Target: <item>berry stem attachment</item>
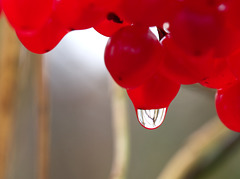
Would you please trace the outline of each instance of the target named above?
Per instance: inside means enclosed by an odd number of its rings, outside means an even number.
[[[168,34],[163,28],[161,28],[157,27],[158,35],[159,37],[159,41]]]
[[[107,19],[110,20],[111,20],[116,23],[122,24],[124,22],[114,13],[111,12],[107,14]]]

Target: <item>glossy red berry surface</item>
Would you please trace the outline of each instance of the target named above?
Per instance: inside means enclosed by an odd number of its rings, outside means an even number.
[[[221,57],[226,58],[228,57],[238,49],[240,48],[240,42],[239,44],[240,38],[240,31],[235,28],[230,24],[226,23],[228,24],[225,24],[222,30],[222,32],[219,38],[218,39],[217,43],[214,48],[215,52],[215,56],[218,57],[223,58]]]
[[[185,7],[189,9],[191,9],[198,13],[218,13],[225,10],[222,6],[223,4],[224,6],[230,1],[228,0],[193,0],[183,0],[182,3],[183,7]]]
[[[3,10],[7,17],[10,23],[16,30],[25,32],[28,31],[34,31],[44,26],[44,25],[48,20],[52,12],[53,6],[53,0],[2,0],[2,2]]]
[[[46,25],[38,31],[34,33],[27,33],[17,32],[17,35],[19,39],[26,48],[32,52],[39,54],[42,54],[51,51],[61,40],[68,32],[65,28],[61,27],[54,19],[50,19]]]
[[[232,72],[228,66],[227,63],[226,59],[218,58],[217,57],[214,61],[214,66],[213,66],[211,74],[199,83],[206,87],[211,88],[219,89],[222,88],[227,87],[231,85],[232,85],[237,82],[237,79]]]
[[[170,23],[170,31],[175,42],[182,48],[187,52],[194,55],[198,54],[202,54],[206,53],[213,48],[217,43],[219,37],[220,39],[220,36],[223,24],[221,17],[218,13],[213,13],[216,11],[209,13],[203,13],[197,12],[192,9],[188,8],[182,8],[176,15],[173,21],[172,22],[172,26]]]
[[[162,26],[163,22],[168,22],[175,14],[176,9],[178,9],[178,4],[180,3],[176,0],[140,0],[142,1],[136,0],[122,0],[119,7],[119,11],[124,18],[130,22],[136,24],[141,24],[149,26]]]
[[[163,62],[160,66],[159,70],[160,70],[173,80],[181,84],[193,84],[201,81],[207,77],[208,77],[212,70],[212,68],[214,64],[214,58],[212,58],[213,54],[211,51],[205,54],[199,54],[193,55],[187,52],[178,46],[170,35],[166,35],[162,40],[161,43],[163,47],[163,52],[164,56],[163,58]]]
[[[228,0],[226,4],[227,6],[227,19],[229,22],[230,23],[235,27],[239,29],[237,30],[240,30],[240,21],[239,23],[240,13],[239,9],[240,5],[240,1],[238,0],[229,0],[229,2]]]
[[[147,128],[153,129],[161,125],[170,104],[178,92],[181,84],[187,85],[199,83],[206,87],[217,89],[216,100],[217,113],[225,125],[232,130],[240,132],[240,25],[240,0],[234,0],[112,0],[0,0],[0,13],[2,1],[3,9],[9,22],[15,30],[19,39],[26,48],[32,52],[40,54],[51,51],[69,31],[87,29],[92,27],[102,35],[110,37],[105,49],[104,58],[106,67],[110,74],[117,84],[126,89],[128,94],[134,105],[140,124]],[[148,29],[152,26],[157,26],[160,40]]]
[[[140,109],[156,109],[167,108],[170,104],[177,94],[180,88],[180,84],[177,83],[173,81],[159,73],[157,73],[154,75],[144,83],[140,86],[136,88],[130,89],[127,90],[128,95],[130,98],[135,108]]]
[[[142,83],[147,79],[152,76],[157,69],[157,64],[160,59],[161,51],[161,46],[157,38],[148,28],[140,26],[128,26],[121,29],[114,34],[109,40],[106,46],[105,53],[105,64],[109,72],[115,81],[121,86],[125,88],[133,88],[138,86]]]
[[[217,112],[219,117],[223,123],[225,125],[230,129],[237,132],[240,132],[240,111],[240,83],[235,84],[235,85],[228,88],[224,88],[217,91],[216,96],[216,106]]]
[[[127,26],[131,25],[130,24],[119,17],[114,13],[108,13],[106,19],[101,22],[101,23],[94,27],[95,30],[101,34],[105,36],[110,37],[115,33],[121,28]]]
[[[230,56],[229,56],[227,60],[228,62],[228,64],[230,68],[236,77],[240,80],[240,49],[234,53]]]
[[[71,30],[76,30],[85,29],[96,26],[97,25],[102,21],[104,20],[110,8],[114,7],[114,6],[117,2],[118,1],[113,1],[105,0],[101,1],[95,0],[81,0],[83,1],[75,0],[61,0],[56,4],[55,13],[58,20],[62,25]]]

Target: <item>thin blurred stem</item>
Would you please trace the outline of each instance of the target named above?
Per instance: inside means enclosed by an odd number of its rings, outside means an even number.
[[[192,168],[188,173],[185,178],[186,179],[194,178],[196,179],[207,173],[216,166],[219,162],[224,160],[239,144],[240,140],[240,134],[238,133],[231,133],[231,134],[222,139],[222,140],[219,145],[214,148],[212,152],[208,152],[210,153],[205,157],[203,157],[202,162],[200,160],[199,164]]]
[[[11,147],[13,134],[14,130],[14,115],[16,95],[17,79],[18,67],[19,55],[19,51],[20,45],[15,33],[11,27],[8,24],[5,18],[1,17],[1,28],[0,62],[0,179],[6,179],[8,166],[9,155]]]
[[[219,149],[224,147],[222,141],[226,142],[233,133],[224,126],[219,121],[218,117],[215,117],[198,130],[192,134],[184,146],[176,153],[163,170],[158,177],[158,179],[167,179],[171,178],[178,179],[186,179],[193,175],[198,169],[200,165],[204,165],[210,162],[211,164],[212,155],[216,153]],[[219,156],[220,155],[216,155],[215,158]]]
[[[130,153],[129,139],[128,121],[127,112],[127,106],[126,95],[124,90],[115,84],[113,84],[112,99],[112,112],[113,114],[112,119],[114,142],[114,153],[112,167],[110,177],[110,179],[122,179],[126,178],[127,171],[129,159],[129,151]]]
[[[48,179],[49,177],[50,149],[50,116],[49,112],[48,91],[48,85],[44,72],[44,59],[42,55],[35,55],[34,61],[35,59],[36,61],[36,68],[35,66],[36,72],[37,91],[38,109],[38,150],[39,154],[38,159],[38,179]]]

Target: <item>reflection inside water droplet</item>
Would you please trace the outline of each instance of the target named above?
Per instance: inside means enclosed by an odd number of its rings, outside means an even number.
[[[162,108],[160,109],[151,109],[149,110],[137,109],[137,116],[139,121],[142,126],[148,129],[154,129],[160,126],[164,120],[165,118],[167,108]]]

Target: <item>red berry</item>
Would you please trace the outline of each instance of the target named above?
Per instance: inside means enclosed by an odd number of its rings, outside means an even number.
[[[215,50],[215,56],[218,57],[222,58],[222,57],[226,58],[227,57],[233,53],[238,49],[240,48],[240,43],[239,45],[240,37],[240,31],[236,28],[226,19],[225,23],[222,29],[222,31],[220,37],[217,42],[217,43],[214,48]]]
[[[173,81],[159,73],[153,75],[150,79],[146,80],[142,85],[136,88],[130,89],[127,90],[128,95],[130,98],[135,108],[140,109],[145,109],[143,110],[150,109],[155,109],[168,108],[168,107],[177,94],[180,88],[180,84],[177,83]]]
[[[204,54],[195,54],[195,55],[188,53],[179,47],[173,40],[170,35],[166,35],[161,41],[163,48],[163,52],[164,56],[162,61],[163,61],[159,69],[164,73],[170,78],[175,81],[181,84],[193,84],[201,81],[210,75],[214,64],[213,52],[209,51],[208,53]]]
[[[227,61],[230,68],[236,77],[240,80],[240,49],[228,57]]]
[[[97,25],[105,18],[108,11],[110,7],[114,6],[117,1],[101,0],[103,1],[95,0],[61,0],[56,4],[55,13],[57,18],[62,25],[71,30],[76,30],[85,29],[96,26]]]
[[[207,53],[209,50],[213,49],[217,42],[220,37],[221,32],[223,25],[223,20],[221,15],[215,10],[208,12],[197,12],[208,8],[202,5],[198,9],[194,8],[195,6],[187,8],[186,3],[176,15],[172,22],[170,22],[170,30],[173,39],[179,47],[190,53],[194,55],[199,54]],[[191,1],[194,6],[196,1]],[[202,7],[204,9],[199,9]]]
[[[236,78],[233,74],[231,70],[229,68],[225,59],[217,58],[216,57],[215,61],[211,74],[207,78],[200,82],[203,86],[210,88],[213,88],[218,89],[223,88],[231,85],[235,83],[236,83],[237,79]]]
[[[44,26],[44,25],[48,20],[51,14],[53,6],[53,0],[2,0],[2,4],[4,12],[6,15],[11,25],[18,31],[25,31],[23,32],[30,31],[34,31]]]
[[[96,30],[96,31],[105,36],[110,37],[121,28],[127,26],[131,25],[125,21],[124,21],[120,18],[114,13],[108,13],[107,18],[99,24],[93,28]]]
[[[216,107],[218,115],[221,120],[225,126],[226,126],[230,129],[237,132],[240,132],[240,83],[238,83],[233,86],[226,88],[221,89],[217,91],[216,96]]]
[[[239,9],[240,5],[240,1],[238,0],[231,0],[226,3],[227,17],[227,21],[233,25],[234,27],[238,28],[239,31],[240,29],[240,21],[239,23],[240,13]]]
[[[142,1],[136,0],[122,0],[119,9],[120,14],[128,21],[135,24],[140,24],[148,26],[159,26],[161,27],[164,22],[168,22],[175,14],[176,9],[178,9],[179,3],[177,0],[140,0]]]
[[[130,89],[127,90],[128,95],[130,98],[135,108],[136,114],[138,118],[139,123],[145,128],[150,130],[158,128],[162,123],[165,118],[166,113],[168,108],[170,104],[177,94],[180,88],[180,84],[177,83],[171,80],[159,73],[154,74],[151,78],[147,80],[140,86],[136,88]]]
[[[160,60],[161,50],[161,46],[157,38],[148,28],[140,26],[129,26],[122,28],[113,35],[109,40],[106,47],[105,52],[105,64],[109,72],[115,81],[121,86],[125,88],[133,88],[138,86],[154,74],[157,69],[158,60]]]
[[[226,4],[229,1],[227,0],[193,0],[183,0],[182,3],[183,7],[185,7],[189,9],[191,9],[198,13],[208,13],[220,11],[220,12],[226,10],[221,7],[221,6]]]
[[[53,19],[49,19],[48,23],[41,29],[38,31],[34,33],[23,33],[20,31],[19,33],[17,30],[17,35],[19,39],[25,47],[29,50],[34,53],[42,54],[48,52],[53,49],[68,32],[67,30],[62,27]]]

